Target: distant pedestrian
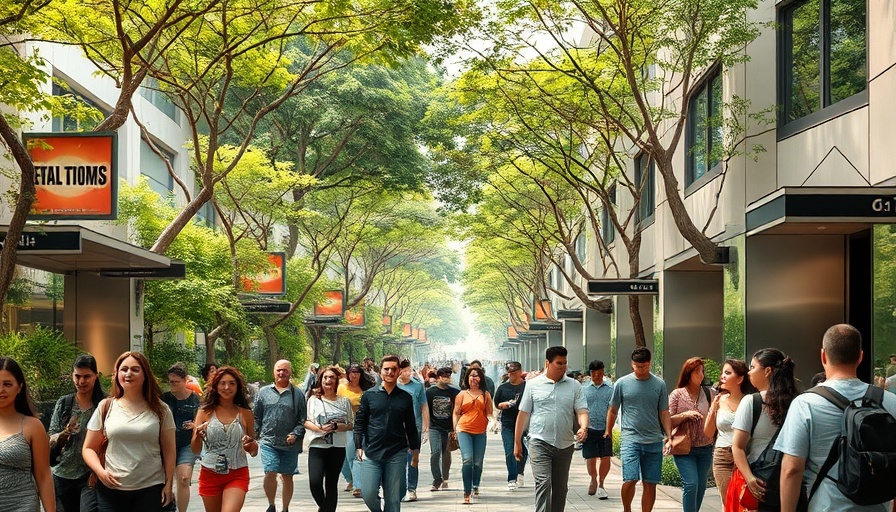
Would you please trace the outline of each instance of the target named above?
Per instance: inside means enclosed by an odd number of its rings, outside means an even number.
[[[472,503],[472,495],[478,496],[487,439],[486,432],[493,408],[490,394],[483,388],[485,377],[484,371],[480,368],[471,366],[465,374],[464,381],[465,389],[456,397],[455,402],[453,421],[462,456],[462,473],[464,492],[464,504]]]
[[[216,362],[210,362],[203,366],[200,371],[203,381],[207,385],[210,381],[219,366]]]
[[[501,434],[505,456],[505,462],[507,469],[508,490],[513,491],[524,485],[524,471],[526,462],[528,458],[528,450],[524,443],[522,449],[521,457],[518,462],[514,454],[514,435],[519,412],[519,405],[527,383],[522,378],[521,363],[514,361],[506,364],[505,369],[509,379],[498,387],[494,401],[501,414]]]
[[[316,387],[320,391],[308,399],[307,406],[308,418],[305,422],[305,427],[310,433],[308,460],[310,490],[320,512],[336,512],[338,497],[338,479],[345,457],[346,439],[353,426],[352,406],[348,399],[337,394],[339,381],[342,376],[341,370],[335,366],[328,366],[319,372]]]
[[[412,377],[412,370],[410,361],[403,358],[400,362],[400,374],[397,380],[397,386],[411,395],[415,414],[415,422],[419,437],[422,443],[429,430],[430,419],[427,400],[423,383]],[[407,465],[407,492],[406,501],[412,502],[417,500],[417,489],[419,478],[419,473],[417,465],[411,465],[412,454],[409,449]]]
[[[793,399],[775,446],[784,454],[781,469],[781,511],[791,511],[796,510],[801,485],[811,490],[815,485],[821,468],[840,435],[843,423],[844,412],[826,398],[814,393],[803,393]],[[864,357],[861,334],[854,326],[840,323],[828,329],[823,338],[820,358],[825,370],[826,379],[822,385],[824,390],[837,394],[851,402],[862,399],[869,390],[869,384],[863,382],[857,378],[857,368]],[[808,512],[823,511],[890,511],[889,502],[864,506],[859,506],[841,492],[836,481],[838,473],[837,468],[832,468],[823,479],[808,504]],[[896,396],[890,393],[881,393],[883,408],[896,418]],[[893,432],[879,434],[893,436]]]
[[[188,509],[190,497],[190,487],[195,463],[199,456],[191,450],[191,441],[193,437],[194,420],[200,405],[200,396],[187,387],[187,372],[185,367],[181,362],[168,369],[167,376],[169,391],[162,394],[162,401],[166,403],[171,411],[174,419],[177,456],[175,475],[175,484],[178,510],[184,512]]]
[[[412,464],[416,466],[419,459],[420,440],[417,431],[412,398],[408,393],[398,388],[399,357],[387,354],[382,360],[380,374],[382,383],[364,392],[354,426],[354,433],[357,456],[362,461],[362,487],[364,500],[370,512],[382,512],[378,491],[382,486],[386,512],[400,512],[401,500],[406,491],[406,481],[407,449],[412,450]]]
[[[307,396],[311,389],[316,387],[317,380],[317,376],[320,366],[318,363],[315,362],[310,364],[303,381],[301,387],[307,398]]]
[[[734,464],[731,447],[733,439],[733,422],[738,405],[745,395],[755,392],[747,374],[748,368],[744,361],[736,359],[727,359],[724,364],[721,371],[717,393],[713,401],[704,423],[704,434],[710,437],[716,436],[712,467],[713,475],[719,491],[721,500],[724,506],[726,498],[728,485],[734,468]]]
[[[604,485],[607,476],[609,472],[613,446],[612,437],[605,437],[607,415],[613,391],[613,386],[605,376],[605,367],[603,361],[595,360],[589,364],[589,379],[583,387],[583,393],[587,401],[589,413],[589,428],[588,435],[582,446],[582,454],[586,462],[588,473],[591,478],[588,490],[589,495],[597,495],[598,499],[604,500],[609,497]]]
[[[715,391],[702,385],[705,375],[703,358],[691,357],[685,361],[681,369],[677,386],[669,395],[669,411],[673,427],[689,438],[690,452],[682,455],[674,454],[674,461],[682,480],[682,502],[683,512],[697,512],[701,508],[706,489],[707,475],[712,464],[713,454],[713,438],[704,433],[704,422],[713,401]]]
[[[236,368],[223,365],[212,376],[195,421],[191,443],[192,453],[201,453],[198,492],[203,501],[206,512],[236,512],[242,509],[249,486],[249,475],[247,454],[255,457],[260,449],[254,435],[254,417],[248,400],[244,378]]]
[[[607,422],[605,437],[610,438],[617,416],[622,408],[621,435],[621,453],[623,480],[621,495],[624,510],[630,511],[638,481],[642,482],[641,512],[651,512],[656,499],[656,486],[661,478],[662,457],[670,453],[671,422],[667,389],[664,381],[651,373],[651,353],[646,347],[635,348],[631,356],[633,372],[620,378],[615,382]]]
[[[448,482],[451,463],[451,452],[448,448],[448,437],[454,433],[453,420],[453,414],[456,396],[461,390],[451,385],[451,376],[453,372],[450,367],[442,367],[437,372],[437,381],[426,392],[430,418],[430,448],[431,452],[430,465],[433,478],[431,491],[448,490]]]
[[[748,374],[751,382],[759,392],[743,397],[735,414],[732,453],[736,469],[729,484],[726,500],[726,509],[737,508],[741,492],[745,485],[759,501],[764,500],[766,483],[753,475],[749,464],[757,460],[782,424],[792,401],[797,394],[793,361],[779,350],[772,348],[765,348],[754,353]],[[754,417],[754,399],[759,399],[761,403],[757,408],[760,412],[759,418]]]
[[[588,434],[589,415],[586,400],[579,383],[566,375],[567,365],[567,349],[561,346],[553,346],[545,351],[545,371],[537,377],[528,381],[520,403],[514,438],[515,442],[514,454],[518,460],[522,460],[523,444],[522,436],[528,425],[529,437],[530,464],[535,482],[536,512],[564,512],[570,467],[575,443],[585,441]],[[577,418],[577,431],[573,420]]]
[[[278,474],[282,483],[282,511],[287,512],[294,491],[293,478],[297,469],[299,455],[305,430],[304,423],[306,419],[306,402],[303,393],[290,382],[291,372],[291,363],[286,360],[278,360],[274,366],[274,383],[261,389],[256,399],[254,410],[256,429],[260,443],[263,469],[265,473],[263,486],[269,505],[266,512],[276,512],[275,502]]]

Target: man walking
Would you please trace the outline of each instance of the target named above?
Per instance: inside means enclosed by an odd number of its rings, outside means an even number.
[[[642,512],[651,512],[656,498],[656,486],[661,477],[662,458],[671,451],[671,418],[669,412],[667,388],[664,381],[650,373],[651,353],[647,348],[637,347],[631,354],[633,372],[618,379],[614,385],[610,407],[607,416],[605,438],[612,441],[612,432],[619,410],[623,408],[621,431],[621,458],[623,470],[623,480],[621,495],[624,511],[630,512],[637,482],[641,480],[643,489],[641,503]]]
[[[590,381],[583,386],[583,391],[589,408],[589,426],[587,438],[582,447],[582,454],[586,462],[588,473],[591,478],[588,491],[589,496],[597,494],[598,499],[604,500],[608,498],[608,494],[604,487],[604,483],[610,468],[610,460],[612,456],[612,436],[605,437],[607,414],[613,391],[612,385],[605,378],[603,361],[595,360],[589,364]]]
[[[400,374],[398,378],[397,386],[412,396],[415,418],[415,424],[422,444],[424,434],[428,434],[430,419],[424,385],[416,379],[412,378],[412,368],[409,360],[403,359],[400,363]],[[419,479],[419,472],[416,464],[411,465],[411,452],[408,450],[407,465],[407,492],[406,501],[412,502],[418,500],[416,491]]]
[[[414,412],[413,399],[408,393],[398,388],[399,360],[397,356],[389,355],[382,359],[380,373],[382,383],[366,391],[362,396],[360,406],[355,418],[354,429],[355,443],[358,460],[362,460],[362,496],[370,512],[382,512],[378,490],[382,486],[386,512],[399,512],[402,498],[406,491],[406,481],[407,449],[412,450],[412,465],[416,467],[418,462],[420,443]]]
[[[515,442],[514,453],[517,460],[522,460],[523,452],[522,434],[529,425],[529,437],[530,462],[536,489],[536,512],[563,512],[568,490],[568,479],[575,441],[582,442],[586,439],[589,419],[587,404],[580,385],[576,380],[566,376],[567,362],[567,350],[560,345],[546,349],[545,372],[527,383],[520,402],[514,437]],[[579,430],[574,430],[573,420],[577,416]]]
[[[774,448],[783,453],[780,482],[781,510],[785,512],[795,511],[803,482],[811,489],[835,441],[841,434],[844,412],[824,397],[815,393],[803,393],[795,398],[789,408]],[[820,355],[827,379],[819,385],[830,389],[852,402],[861,399],[870,385],[857,379],[857,369],[863,357],[861,334],[855,327],[847,324],[837,324],[828,329],[823,338]],[[838,473],[836,464],[826,475],[809,502],[808,511],[890,511],[889,502],[864,506],[857,505],[840,491],[836,481]],[[896,396],[891,393],[883,393],[883,408],[896,418]],[[880,435],[894,435],[882,431]]]
[[[278,473],[282,483],[282,511],[287,512],[293,493],[293,477],[297,470],[298,456],[302,448],[301,441],[304,435],[304,423],[306,419],[306,405],[304,396],[290,381],[291,373],[291,363],[286,360],[278,360],[274,366],[274,383],[261,389],[258,393],[254,407],[255,427],[258,434],[264,474],[263,486],[269,505],[267,512],[276,512],[275,501],[277,486]]]
[[[431,491],[448,489],[448,481],[451,462],[451,452],[448,448],[448,438],[453,430],[453,414],[455,399],[460,390],[451,385],[451,376],[453,372],[450,367],[442,367],[437,372],[437,382],[426,391],[430,420],[430,441],[431,457],[430,462],[433,479]]]
[[[508,376],[508,381],[500,385],[497,390],[494,399],[496,406],[500,411],[501,435],[503,444],[508,475],[507,480],[508,491],[515,491],[518,487],[523,485],[525,463],[528,457],[528,451],[524,443],[522,450],[521,457],[518,462],[514,453],[514,436],[519,410],[519,406],[526,384],[522,378],[521,363],[514,361],[506,364],[505,369]]]

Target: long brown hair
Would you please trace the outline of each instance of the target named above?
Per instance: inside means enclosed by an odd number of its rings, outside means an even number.
[[[234,397],[234,404],[245,409],[250,409],[249,402],[246,391],[246,386],[244,378],[239,370],[231,366],[223,366],[218,368],[208,384],[201,404],[201,409],[205,411],[212,411],[220,404],[220,396],[218,392],[217,387],[220,381],[225,374],[234,377],[237,383],[238,388]]]
[[[705,364],[702,358],[698,357],[693,357],[686,360],[683,365],[678,380],[677,388],[681,388],[686,387],[690,380],[692,373],[699,367],[705,367]]]
[[[112,380],[113,388],[112,396],[115,398],[122,398],[124,391],[119,381],[119,369],[123,361],[128,357],[133,357],[140,365],[145,378],[142,387],[142,395],[149,407],[158,417],[162,422],[166,405],[161,400],[161,391],[158,383],[151,369],[150,363],[147,358],[143,353],[135,351],[127,351],[120,355],[117,359],[114,365],[114,376]]]
[[[463,383],[463,389],[470,389],[470,379],[472,372],[476,372],[480,379],[479,384],[479,388],[482,392],[486,391],[486,384],[485,375],[484,371],[480,368],[476,367],[469,367],[466,372],[464,376]]]
[[[38,417],[38,415],[32,398],[29,391],[22,368],[14,359],[4,356],[0,357],[0,370],[7,370],[21,386],[20,392],[16,396],[14,400],[14,408],[17,412],[26,416]]]

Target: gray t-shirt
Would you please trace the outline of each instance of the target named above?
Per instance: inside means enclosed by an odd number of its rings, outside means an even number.
[[[812,393],[804,393],[795,398],[790,407],[774,448],[786,454],[807,459],[803,480],[811,490],[820,469],[829,453],[835,439],[840,435],[843,423],[843,412],[823,397]],[[859,506],[840,493],[835,482],[839,465],[835,464],[819,487],[809,505],[809,512],[838,510],[843,511],[889,511],[889,503],[866,506]],[[858,379],[838,380],[826,380],[822,385],[832,388],[848,399],[853,400],[861,398],[866,392],[868,385]],[[883,407],[896,418],[896,395],[885,393]]]
[[[644,444],[660,442],[664,439],[665,433],[660,421],[660,413],[669,409],[667,386],[664,381],[652,374],[645,380],[638,380],[633,372],[618,379],[614,385],[611,406],[620,410],[621,418],[621,437],[623,441]]]
[[[748,462],[753,462],[760,456],[771,439],[774,435],[777,429],[771,421],[768,415],[767,408],[763,405],[761,411],[761,415],[756,427],[747,444],[746,451]],[[753,395],[746,395],[741,401],[735,414],[735,418],[732,424],[732,428],[744,431],[749,434],[752,427],[753,417]],[[764,399],[766,391],[762,391],[761,395]]]
[[[589,429],[600,431],[606,430],[606,417],[613,391],[613,387],[606,378],[599,386],[595,386],[590,379],[582,386],[583,395],[585,395],[589,411]]]

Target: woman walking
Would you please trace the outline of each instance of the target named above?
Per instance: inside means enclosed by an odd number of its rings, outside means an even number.
[[[372,387],[372,383],[363,377],[363,370],[359,363],[352,363],[349,367],[344,384],[340,384],[337,394],[348,399],[351,405],[353,418],[358,409],[363,392]],[[354,435],[347,435],[345,450],[346,456],[342,469],[342,473],[348,484],[345,491],[352,491],[355,498],[361,498],[361,463],[357,460],[354,439]]]
[[[724,364],[720,376],[718,388],[718,394],[714,398],[704,424],[704,434],[710,438],[717,434],[713,456],[712,470],[723,504],[725,503],[728,485],[735,466],[732,455],[733,428],[732,426],[738,406],[745,395],[755,392],[747,374],[748,369],[745,362],[737,359],[727,359]]]
[[[0,494],[0,511],[38,512],[42,504],[44,512],[56,512],[56,503],[52,476],[49,464],[49,445],[46,431],[38,418],[26,384],[23,371],[16,361],[7,357],[0,357],[0,484],[3,490]]]
[[[460,392],[455,399],[454,418],[454,425],[462,456],[462,471],[464,491],[464,504],[472,504],[472,496],[478,496],[483,462],[487,439],[486,432],[493,408],[491,396],[484,389],[485,375],[482,369],[471,366],[463,377],[464,391]]]
[[[700,510],[706,489],[707,475],[712,463],[713,451],[713,438],[704,434],[704,419],[708,414],[713,398],[709,388],[702,386],[705,374],[703,358],[693,357],[686,360],[681,369],[677,386],[669,395],[669,412],[671,416],[672,426],[689,438],[691,448],[688,454],[674,456],[674,461],[683,481],[682,498],[683,512],[696,512]]]
[[[329,366],[319,371],[314,388],[318,389],[320,393],[309,393],[307,404],[307,419],[305,425],[310,440],[308,460],[310,490],[320,512],[336,512],[338,498],[338,480],[346,452],[346,439],[353,426],[353,418],[352,405],[348,399],[337,394],[339,382],[342,376],[341,370],[335,366]]]
[[[176,499],[178,511],[184,512],[188,509],[190,494],[190,486],[195,462],[198,456],[191,451],[191,441],[193,436],[194,420],[200,405],[200,398],[198,394],[187,387],[188,375],[185,366],[180,362],[168,369],[167,375],[169,390],[162,395],[162,399],[172,412],[175,426],[176,460]]]
[[[88,423],[82,454],[84,461],[97,476],[96,492],[99,512],[113,512],[125,510],[131,512],[157,512],[174,500],[173,481],[176,458],[174,421],[170,409],[160,400],[161,393],[147,358],[141,352],[125,352],[115,361],[112,396],[102,401]],[[105,461],[101,460],[99,453],[106,437]]]
[[[195,418],[191,446],[193,453],[201,453],[198,491],[207,512],[237,512],[242,509],[249,484],[249,477],[247,453],[254,457],[259,449],[254,433],[254,419],[246,393],[246,385],[242,375],[237,369],[229,366],[223,366],[211,375],[202,404]]]
[[[81,354],[73,361],[72,380],[77,392],[62,396],[57,401],[52,414],[49,429],[49,443],[52,450],[60,452],[56,465],[51,468],[56,494],[57,508],[65,512],[94,512],[97,508],[95,490],[87,485],[90,471],[82,457],[82,450],[88,423],[97,406],[106,397],[98,380],[97,364],[94,357],[88,354]]]
[[[749,464],[757,460],[783,423],[790,404],[797,393],[792,360],[777,349],[768,348],[757,351],[753,356],[748,373],[750,381],[759,392],[744,397],[738,406],[733,424],[732,454],[736,468],[729,483],[726,499],[726,511],[741,511],[740,495],[745,483],[748,490],[760,503],[758,510],[764,510],[762,503],[765,497],[765,488],[767,483],[757,478],[752,472]],[[761,399],[760,418],[754,418],[754,401],[757,398]]]

